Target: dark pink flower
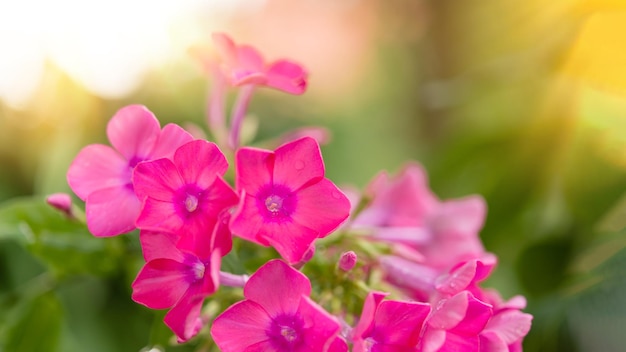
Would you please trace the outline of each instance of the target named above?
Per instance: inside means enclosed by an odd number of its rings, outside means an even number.
[[[219,216],[237,203],[238,197],[222,177],[228,167],[226,159],[214,143],[201,140],[195,140],[180,147],[175,153],[173,159],[160,159],[142,163],[137,166],[133,174],[133,182],[136,194],[144,203],[136,223],[138,228],[145,230],[170,232],[181,236],[181,242],[195,243],[195,238],[212,231],[218,221]],[[229,248],[231,245],[225,244],[223,248]]]
[[[450,298],[441,300],[432,304],[433,310],[426,321],[419,347],[419,352],[472,351],[479,351],[480,343],[479,335],[486,325],[492,315],[492,306],[477,299],[468,291],[463,291]]]
[[[361,317],[353,332],[352,338],[354,345],[353,352],[367,352],[371,351],[390,352],[416,352],[424,322],[431,309],[430,305],[426,303],[388,300],[383,302],[386,293],[376,292],[370,292],[366,298]]]
[[[223,33],[213,33],[213,41],[218,51],[221,61],[221,68],[224,75],[234,86],[239,86],[247,84],[259,85],[263,85],[277,89],[292,94],[302,94],[306,90],[307,84],[307,72],[301,65],[289,60],[279,60],[266,64],[261,54],[253,47],[246,45],[236,45],[232,39],[227,35]]]
[[[215,244],[224,241],[211,239],[219,235],[216,228],[214,232],[208,231],[198,238],[196,242],[184,249],[177,246],[178,236],[161,232],[153,233],[142,231],[140,236],[144,257],[146,263],[132,284],[133,292],[132,296],[133,300],[152,309],[163,309],[172,308],[165,316],[164,321],[176,335],[179,342],[183,342],[196,335],[203,325],[200,314],[204,299],[217,290],[219,283],[219,274],[221,259],[223,254]]]
[[[249,279],[244,288],[245,300],[237,303],[227,309],[216,318],[211,329],[212,337],[221,351],[228,352],[251,351],[300,352],[309,351],[345,351],[346,344],[337,339],[340,328],[339,322],[310,299],[311,286],[307,277],[280,260],[272,260],[261,267]]]
[[[135,229],[135,221],[140,212],[141,203],[134,193],[131,177],[132,171],[140,161],[171,157],[176,149],[183,144],[194,139],[191,135],[175,124],[168,124],[161,131],[159,122],[146,107],[138,105],[131,105],[119,110],[108,123],[107,134],[113,147],[97,144],[89,145],[81,150],[70,166],[67,175],[68,184],[78,197],[86,202],[86,215],[88,228],[96,236],[101,237],[118,235]]]
[[[305,137],[296,141],[285,144],[273,152],[254,148],[241,148],[236,155],[236,186],[241,195],[241,199],[238,211],[234,214],[231,223],[231,229],[233,233],[247,240],[266,246],[271,245],[290,263],[296,263],[300,261],[316,238],[326,236],[343,222],[349,215],[350,205],[348,199],[331,181],[324,177],[324,166],[319,146],[315,140],[309,137]]]

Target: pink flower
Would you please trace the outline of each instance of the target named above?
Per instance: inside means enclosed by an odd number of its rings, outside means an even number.
[[[354,352],[383,351],[401,351],[405,352],[416,351],[419,342],[423,324],[431,309],[429,304],[416,302],[392,301],[382,301],[386,293],[370,292],[366,298],[361,318],[353,331]]]
[[[373,180],[368,187],[367,194],[372,200],[368,207],[361,212],[352,223],[352,227],[370,233],[370,238],[405,245],[418,252],[422,262],[429,267],[439,270],[447,270],[459,262],[477,258],[483,254],[484,250],[478,234],[483,224],[486,212],[485,200],[478,196],[471,196],[455,200],[441,201],[428,189],[426,174],[419,164],[408,164],[396,178],[390,179],[386,173],[382,173]]]
[[[271,245],[290,263],[298,263],[317,237],[324,237],[340,225],[349,215],[350,205],[348,199],[331,181],[324,177],[324,167],[319,146],[310,136],[295,141],[285,144],[273,152],[254,148],[241,148],[236,155],[236,186],[241,195],[240,207],[231,220],[231,229],[233,233],[247,240],[266,246]]]
[[[68,184],[78,197],[86,202],[86,215],[88,228],[96,236],[101,237],[118,235],[135,229],[135,221],[140,212],[141,203],[134,193],[131,177],[132,171],[139,162],[156,158],[171,157],[176,149],[183,144],[193,140],[192,136],[175,124],[168,124],[161,130],[158,120],[146,107],[138,105],[131,105],[119,110],[108,123],[107,134],[113,147],[97,144],[89,145],[81,150],[70,166],[67,175]]]
[[[450,298],[442,300],[433,305],[434,308],[430,315],[427,319],[420,344],[420,352],[453,351],[479,351],[480,344],[479,335],[486,325],[492,315],[492,306],[477,299],[468,291],[463,291]]]
[[[159,232],[153,233],[142,231],[140,237],[144,256],[146,263],[132,284],[133,292],[131,299],[152,309],[161,309],[172,308],[165,316],[164,321],[176,335],[179,342],[183,342],[196,335],[203,325],[200,314],[204,299],[217,290],[219,283],[219,274],[222,252],[215,244],[224,242],[224,240],[212,241],[212,237],[220,236],[214,232],[208,231],[191,246],[187,249],[181,249],[177,244],[178,239],[176,235]]]
[[[248,84],[268,86],[292,94],[302,94],[306,90],[307,84],[307,73],[302,66],[294,62],[287,60],[279,60],[266,64],[261,54],[253,47],[246,45],[236,45],[230,37],[223,33],[214,33],[212,37],[221,59],[222,64],[221,66],[224,76],[229,80],[232,85],[237,86]]]
[[[494,314],[480,335],[481,352],[522,352],[522,340],[530,330],[532,319],[532,315],[519,311],[526,307],[526,299],[522,296],[516,296],[505,302],[496,291],[486,291],[484,294],[487,301],[494,306]]]
[[[297,352],[304,351],[345,351],[346,345],[337,339],[340,328],[339,322],[310,299],[311,285],[307,277],[280,260],[272,260],[261,267],[249,279],[244,288],[245,300],[237,303],[227,309],[216,318],[211,329],[212,336],[219,349],[224,352],[255,351]]]
[[[74,218],[74,214],[72,212],[72,200],[70,195],[66,193],[56,193],[46,196],[46,203],[58,210],[62,212],[69,218]]]
[[[176,151],[172,160],[160,159],[142,163],[137,166],[133,174],[133,182],[137,196],[143,201],[143,206],[136,222],[137,226],[143,230],[170,232],[181,236],[181,241],[192,244],[196,243],[195,238],[213,230],[221,213],[237,203],[238,197],[222,177],[228,167],[226,159],[214,143],[201,140],[195,140],[182,146]],[[224,249],[231,246],[224,244]]]

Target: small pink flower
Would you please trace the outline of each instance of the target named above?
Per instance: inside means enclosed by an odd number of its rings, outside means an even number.
[[[173,159],[160,159],[142,163],[137,166],[133,174],[133,182],[137,196],[143,201],[143,206],[136,222],[138,228],[143,230],[171,232],[180,236],[182,242],[196,243],[195,238],[213,230],[221,214],[237,203],[238,197],[222,177],[228,167],[226,159],[214,143],[201,140],[195,140],[180,147],[175,153]],[[223,248],[229,248],[230,244],[223,244]]]
[[[224,76],[235,86],[239,86],[247,84],[259,85],[263,85],[277,89],[292,94],[302,94],[306,90],[307,84],[307,73],[302,66],[292,61],[286,60],[279,60],[266,64],[261,54],[253,47],[246,45],[236,45],[230,37],[223,33],[213,33],[213,40],[221,59],[221,66]]]
[[[341,254],[338,264],[339,269],[343,271],[348,272],[354,268],[357,262],[357,256],[355,252],[353,251],[348,251]]]
[[[450,298],[442,300],[433,304],[433,310],[426,321],[420,344],[420,352],[473,351],[479,351],[480,343],[479,335],[486,325],[492,315],[492,306],[477,299],[468,291],[463,291]]]
[[[144,256],[146,263],[132,284],[133,292],[131,299],[152,309],[163,309],[172,308],[165,316],[164,321],[176,335],[179,342],[183,342],[196,335],[203,325],[200,314],[204,299],[217,290],[219,283],[219,273],[222,254],[219,248],[214,247],[211,238],[220,235],[213,232],[208,231],[191,246],[186,249],[182,249],[177,245],[178,236],[161,232],[153,233],[142,231],[140,237]]]
[[[370,292],[366,298],[360,320],[354,329],[352,337],[354,344],[353,352],[384,351],[417,351],[417,346],[419,342],[423,324],[431,309],[430,305],[426,303],[387,300],[389,301],[382,301],[386,294],[379,292]]]
[[[135,194],[131,180],[132,171],[139,162],[158,158],[171,157],[176,149],[183,144],[194,139],[191,135],[175,124],[168,124],[161,130],[158,120],[146,107],[138,105],[131,105],[119,110],[108,123],[107,134],[113,147],[97,144],[89,145],[81,150],[70,166],[67,175],[68,184],[78,197],[86,202],[86,215],[88,228],[95,236],[102,237],[118,235],[135,229],[135,221],[140,212],[141,203]]]
[[[236,155],[236,186],[241,195],[241,200],[238,211],[234,214],[231,223],[231,229],[233,233],[247,240],[266,246],[271,245],[290,263],[296,263],[300,261],[315,239],[324,237],[340,225],[349,215],[350,205],[348,199],[331,181],[324,177],[324,167],[319,146],[310,136],[278,147],[274,152],[252,148],[241,148]]]
[[[280,260],[271,260],[250,277],[244,288],[245,300],[237,303],[227,309],[216,318],[211,329],[212,337],[221,351],[228,352],[251,351],[301,352],[308,351],[330,351],[337,352],[344,351],[346,346],[338,337],[340,326],[339,322],[310,299],[311,286],[307,277]]]

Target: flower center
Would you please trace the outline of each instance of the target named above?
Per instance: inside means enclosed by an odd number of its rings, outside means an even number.
[[[297,339],[297,334],[295,330],[291,327],[287,326],[281,326],[280,329],[280,333],[286,341],[290,343]]]
[[[185,209],[190,213],[195,211],[198,207],[198,199],[195,195],[187,194],[187,196],[184,201]]]
[[[303,339],[302,335],[304,323],[299,316],[287,315],[281,315],[272,319],[271,324],[266,332],[271,342],[278,351],[292,351],[294,350],[303,343]]]
[[[193,267],[194,276],[196,280],[200,280],[203,279],[205,272],[205,267],[203,263],[199,262],[198,262],[194,264]]]
[[[283,203],[283,198],[279,196],[275,195],[269,195],[265,200],[265,205],[268,211],[272,213],[276,213],[280,211],[282,207]]]

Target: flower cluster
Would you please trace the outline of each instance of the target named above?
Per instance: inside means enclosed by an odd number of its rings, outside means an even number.
[[[86,204],[86,223],[95,237],[115,236],[137,229],[145,262],[132,284],[132,299],[152,309],[169,309],[164,320],[182,344],[209,326],[212,339],[222,351],[520,351],[532,317],[521,310],[526,302],[520,295],[506,302],[496,292],[483,289],[478,284],[489,276],[496,263],[496,256],[485,251],[478,236],[486,214],[485,202],[477,196],[442,202],[428,189],[425,173],[418,164],[410,164],[395,178],[383,173],[374,179],[362,195],[349,197],[325,176],[325,168],[318,140],[304,130],[292,134],[286,142],[272,150],[240,145],[240,130],[253,92],[260,85],[299,95],[307,89],[307,73],[299,64],[285,59],[266,64],[259,52],[250,46],[236,44],[226,34],[213,35],[217,55],[193,51],[214,77],[208,112],[208,125],[216,143],[196,138],[174,123],[163,127],[147,108],[135,104],[121,109],[108,123],[107,134],[112,146],[88,145],[76,156],[67,173],[68,184]],[[269,259],[248,276],[221,271],[223,258],[245,245],[258,251],[270,246],[282,259]],[[203,313],[204,302],[222,286],[243,286],[243,299],[213,316]],[[229,89],[240,91],[229,121],[225,116],[224,102]],[[382,281],[370,280],[372,270],[383,273]],[[246,268],[250,263],[236,253],[234,257]],[[313,285],[308,277],[315,277],[326,284]],[[233,237],[244,240],[235,247]],[[305,274],[311,261],[312,273]],[[324,255],[315,252],[324,247]]]

